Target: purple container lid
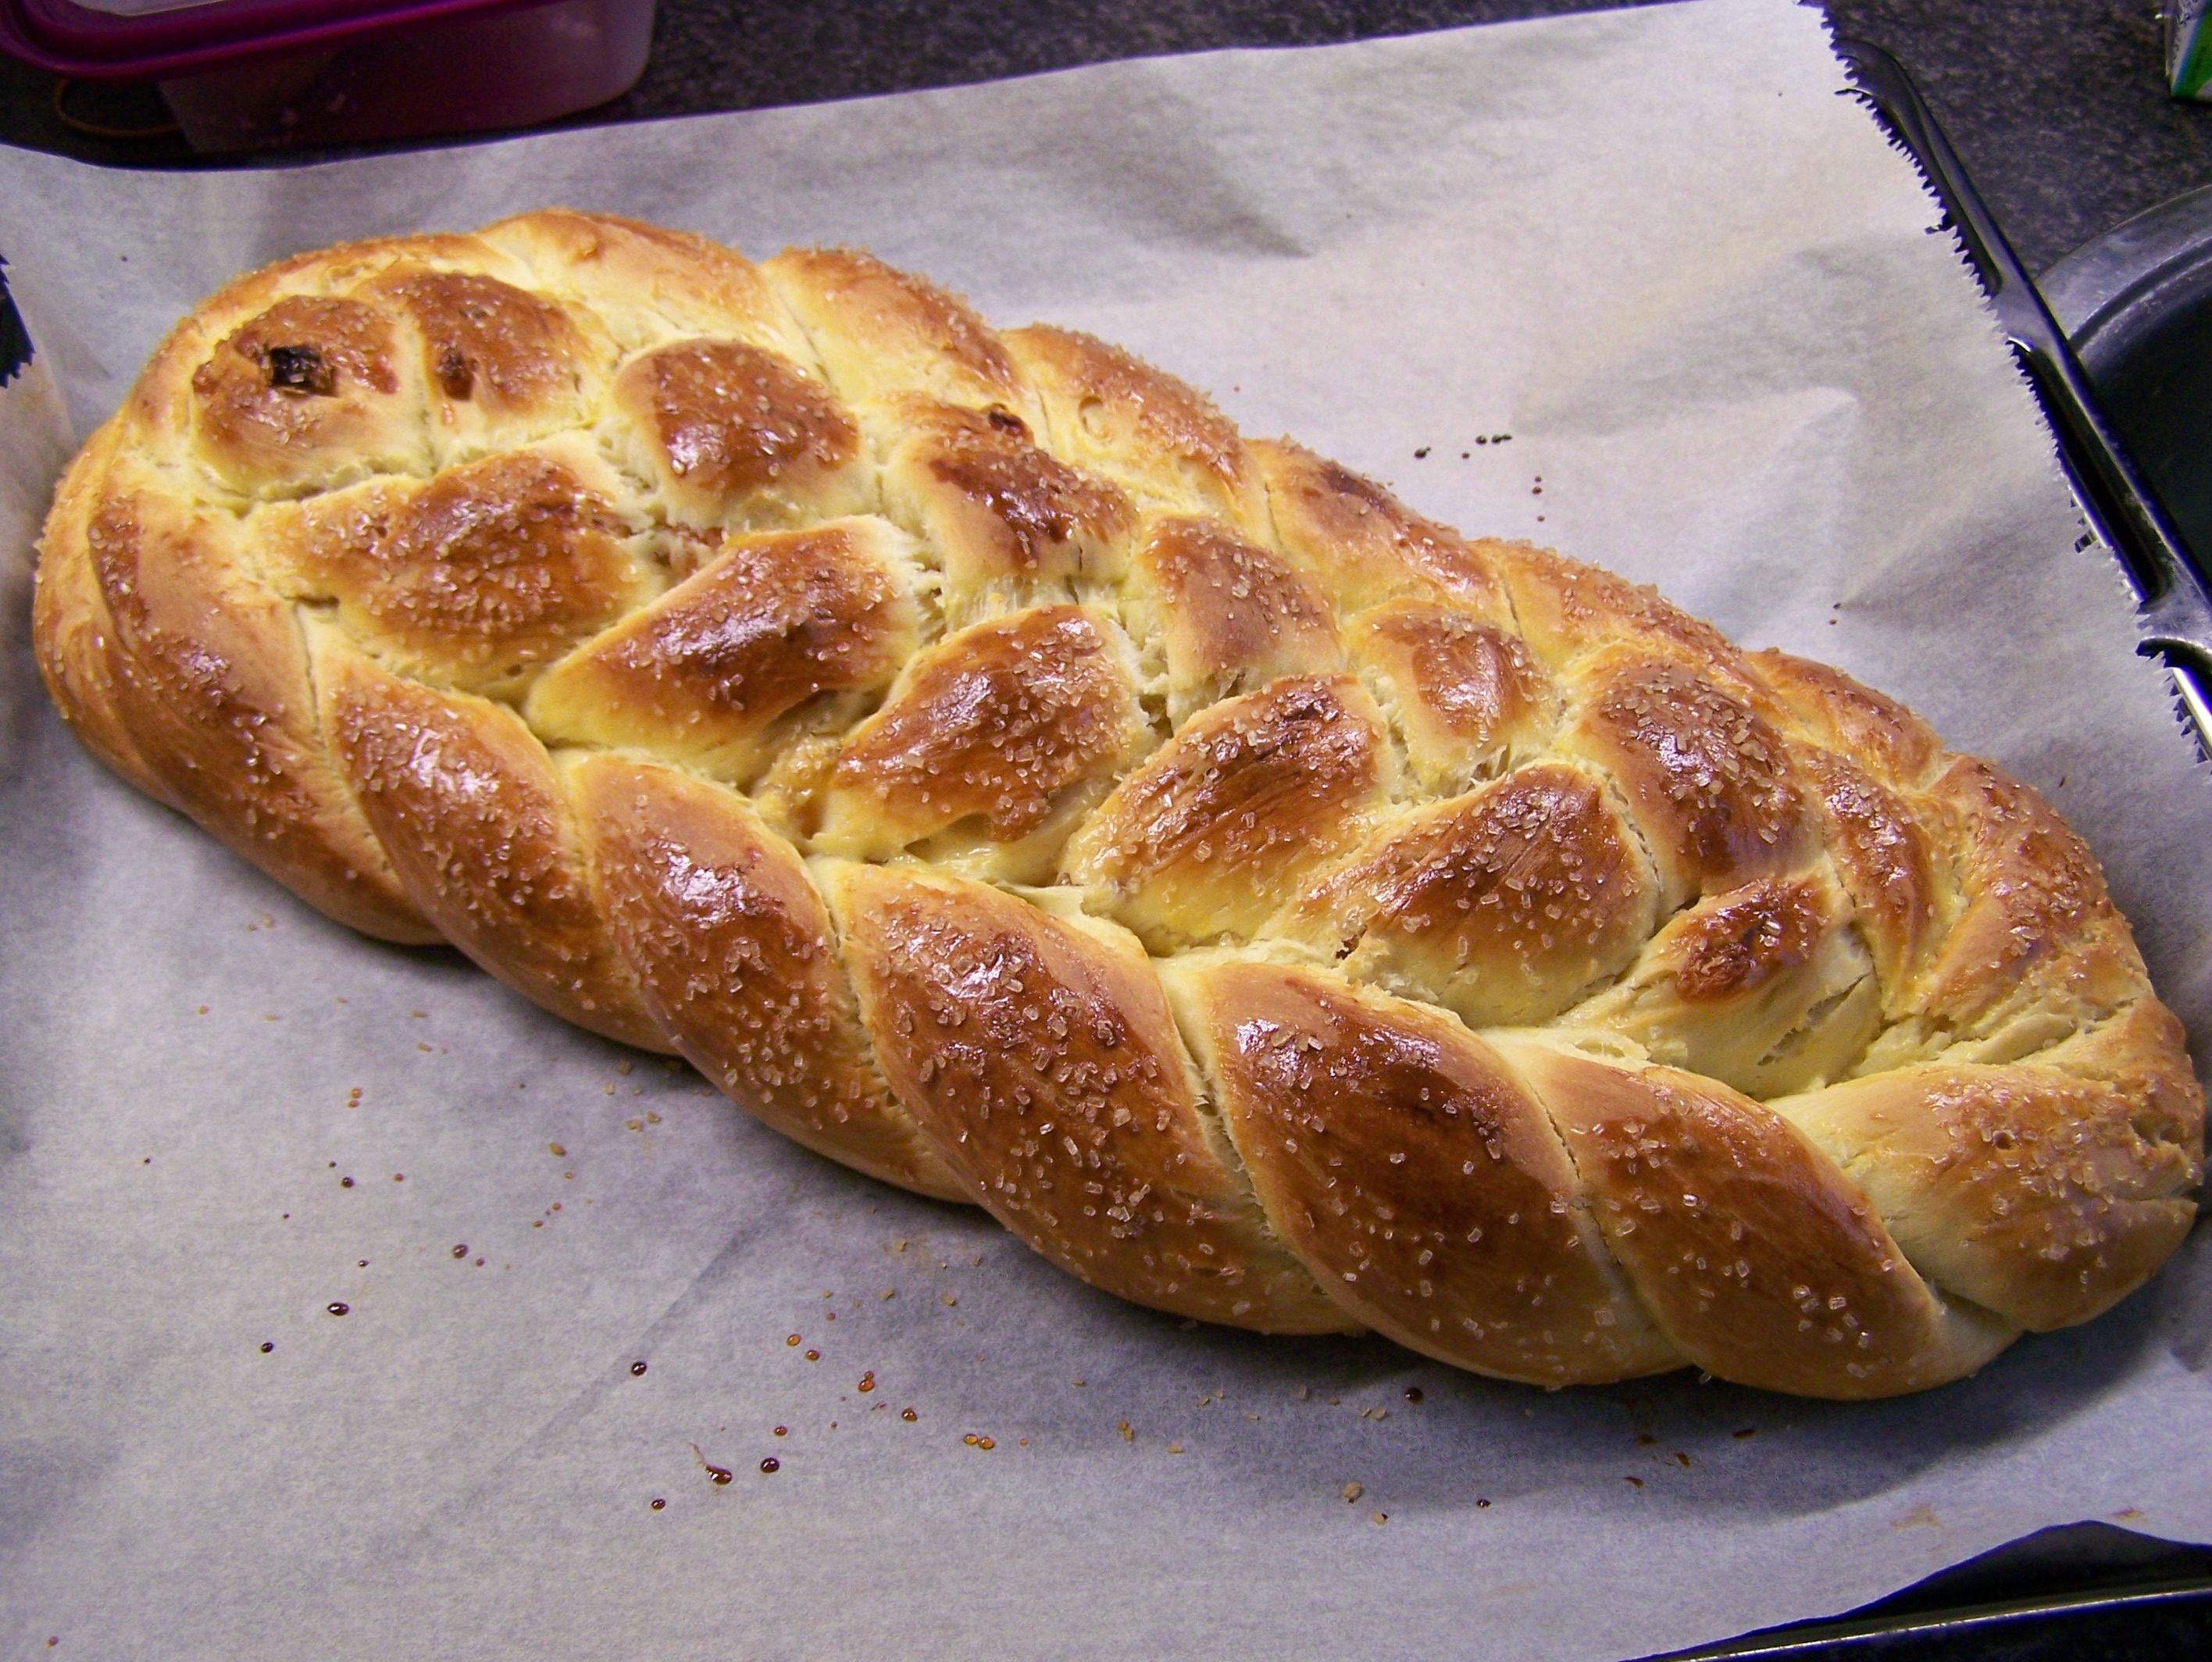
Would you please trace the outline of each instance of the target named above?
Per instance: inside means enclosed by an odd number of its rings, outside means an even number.
[[[0,50],[58,74],[92,78],[145,78],[185,74],[280,52],[301,51],[403,26],[541,3],[543,0],[188,0],[133,15],[71,3],[71,0],[0,0]]]

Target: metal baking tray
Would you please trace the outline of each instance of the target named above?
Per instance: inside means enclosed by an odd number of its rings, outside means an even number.
[[[1675,1653],[1652,1662],[2173,1662],[2203,1654],[2212,1641],[2212,1549],[2169,1544],[2104,1524],[2078,1524],[2039,1532],[1958,1565],[1845,1617],[1766,1630],[1721,1644]]]
[[[2121,566],[2141,602],[2144,652],[2162,658],[2174,679],[2178,712],[2212,755],[2212,591],[2193,549],[2212,557],[2212,186],[2150,211],[2060,263],[2040,291],[2021,267],[1902,67],[1880,49],[1845,39],[1838,42],[1860,94],[1919,166],[1984,288],[2049,423],[2069,482],[2094,535]],[[2167,1543],[2098,1522],[2049,1528],[1962,1563],[1855,1612],[1669,1654],[1665,1662],[1768,1658],[1802,1662],[2143,1662],[2212,1654],[2212,1548]]]

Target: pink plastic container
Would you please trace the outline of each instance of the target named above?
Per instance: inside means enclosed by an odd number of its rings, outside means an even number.
[[[605,102],[629,88],[642,70],[651,43],[655,0],[0,0],[0,49],[61,74],[86,78],[155,80],[195,149],[221,150],[361,142],[530,125]]]

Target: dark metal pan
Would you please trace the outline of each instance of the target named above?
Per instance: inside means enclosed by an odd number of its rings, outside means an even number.
[[[2038,286],[2092,380],[2104,410],[2166,508],[2200,572],[2212,555],[2212,185],[2163,203],[2124,223],[2067,257],[2042,276]]]

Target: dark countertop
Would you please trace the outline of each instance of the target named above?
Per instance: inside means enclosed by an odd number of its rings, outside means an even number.
[[[661,0],[654,52],[640,82],[615,102],[559,124],[574,126],[812,101],[993,79],[1111,59],[1242,45],[1313,44],[1599,8],[1603,0]],[[2166,94],[2155,0],[1830,0],[1837,30],[1887,49],[1913,76],[2024,264],[2039,271],[2077,245],[2156,202],[2212,180],[2212,105],[2175,104]],[[2198,1653],[2212,1620],[2204,1601],[2181,1605],[2081,1613],[1972,1630],[1893,1635],[1869,1647],[1814,1641],[1790,1653],[1809,1662],[2125,1662]],[[2039,1538],[1882,1602],[1893,1618],[2082,1586],[2082,1563],[2203,1577],[2205,1555],[2128,1538],[2133,1545],[2079,1547],[2084,1527]],[[0,141],[121,166],[203,166],[173,135],[125,142],[84,136],[57,118],[53,77],[0,58]],[[77,88],[84,111],[118,127],[161,122],[164,113],[150,88]]]
[[[1589,0],[661,0],[655,49],[640,82],[617,101],[563,124],[584,124],[819,100],[1007,76],[1108,59],[1236,45],[1317,43],[1596,8]],[[1833,0],[1829,9],[1839,30],[1888,49],[1913,74],[2026,264],[2039,270],[2075,246],[2154,203],[2212,179],[2212,105],[2178,105],[2165,95],[2156,0]],[[51,76],[0,59],[0,141],[110,162],[179,166],[192,161],[179,140],[105,141],[70,131],[54,115]],[[80,87],[76,96],[112,125],[160,120],[151,92]]]

